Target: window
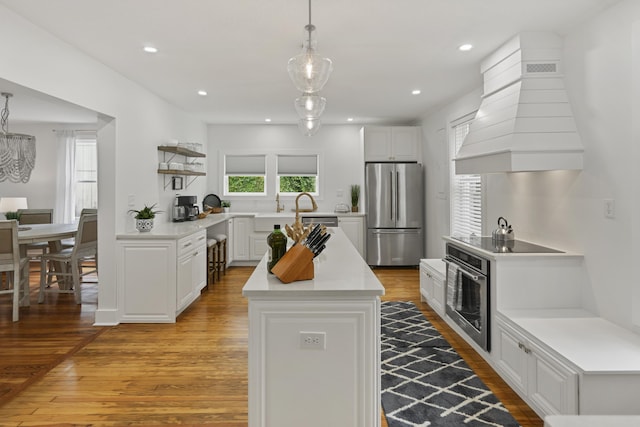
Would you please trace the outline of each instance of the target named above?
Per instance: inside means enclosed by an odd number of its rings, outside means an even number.
[[[318,192],[318,155],[277,155],[277,173],[276,192],[281,193],[294,193],[307,192],[317,196]]]
[[[452,236],[464,236],[474,234],[478,236],[482,236],[482,182],[481,175],[456,175],[454,159],[464,139],[468,133],[473,115],[468,115],[456,121],[452,126],[453,136],[451,143],[450,158],[451,162],[450,173],[450,232]]]
[[[97,185],[97,142],[95,137],[77,136],[75,139],[75,159],[74,163],[75,173],[75,216],[79,218],[82,209],[87,208],[97,209],[98,196]]]
[[[266,195],[265,179],[266,173],[266,155],[225,155],[224,166],[224,195]]]

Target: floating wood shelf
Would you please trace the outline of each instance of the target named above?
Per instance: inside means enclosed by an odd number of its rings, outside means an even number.
[[[189,157],[206,157],[206,154],[198,152],[192,150],[177,146],[159,146],[156,148],[160,151],[177,154]]]
[[[158,174],[173,175],[195,176],[206,176],[206,172],[200,172],[181,170],[172,170],[158,169]]]

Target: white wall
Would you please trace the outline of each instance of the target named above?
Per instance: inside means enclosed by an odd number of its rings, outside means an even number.
[[[498,216],[505,216],[513,225],[518,238],[584,254],[587,283],[583,302],[586,307],[627,328],[639,330],[633,324],[633,311],[640,311],[640,282],[634,272],[634,257],[638,252],[632,238],[639,224],[638,187],[637,172],[639,162],[637,138],[633,138],[632,125],[638,114],[632,115],[632,105],[637,107],[638,94],[632,95],[633,82],[639,78],[632,65],[633,49],[638,47],[638,40],[633,41],[633,29],[640,18],[640,2],[629,0],[620,3],[569,33],[565,39],[565,78],[577,125],[585,150],[584,170],[580,171],[563,171],[486,175],[487,188],[485,234],[490,233]],[[439,144],[434,130],[445,127],[449,111],[460,108],[460,102],[424,118],[423,127],[431,151],[439,149],[432,144]],[[439,237],[448,232],[442,221],[435,225],[436,231],[428,234],[428,257],[441,257]],[[613,220],[604,217],[604,199],[615,199],[616,216]],[[438,212],[427,216],[428,222],[442,214],[445,209],[442,205]],[[478,100],[462,99],[472,111]],[[634,293],[639,300],[634,307],[631,300]],[[435,196],[432,189],[427,199],[433,200]]]
[[[129,195],[135,202],[135,207],[145,203],[158,203],[162,207],[170,205],[172,192],[159,187],[157,145],[173,138],[204,143],[206,139],[206,127],[202,122],[171,106],[156,96],[81,52],[62,42],[0,5],[0,49],[3,53],[3,59],[0,63],[0,77],[15,83],[101,113],[101,120],[98,124],[99,209],[100,294],[96,322],[105,324],[118,322],[115,250],[116,235],[124,230],[133,229],[133,221],[127,213]],[[195,185],[205,186],[204,179]],[[203,191],[195,186],[194,191]]]
[[[207,192],[215,193],[222,199],[228,199],[232,201],[231,212],[275,212],[275,182],[267,182],[267,196],[259,197],[231,197],[223,196],[222,166],[222,154],[226,152],[245,153],[283,154],[290,153],[317,153],[321,154],[320,175],[321,194],[316,199],[319,212],[333,212],[337,203],[345,203],[350,207],[350,185],[359,183],[364,190],[364,164],[363,151],[359,135],[360,126],[352,125],[325,125],[312,137],[306,137],[293,125],[247,125],[209,125],[208,130],[208,161]],[[287,211],[295,208],[295,196],[281,196],[280,199]],[[308,203],[308,198],[300,198],[300,207]],[[273,170],[275,163],[271,162],[267,166]],[[342,190],[342,196],[338,196],[338,190]]]
[[[36,161],[28,183],[12,183],[7,180],[0,183],[0,197],[27,197],[28,207],[37,209],[56,208],[56,184],[58,147],[55,133],[51,130],[60,128],[50,124],[29,125],[21,124],[13,124],[9,121],[11,132],[31,135],[36,137]]]
[[[423,161],[426,177],[425,193],[426,239],[425,258],[442,258],[444,254],[444,244],[442,237],[449,234],[450,225],[449,216],[449,159],[449,142],[451,138],[451,129],[448,123],[475,111],[480,103],[481,89],[476,89],[452,103],[425,117],[421,122],[424,145],[423,152]]]

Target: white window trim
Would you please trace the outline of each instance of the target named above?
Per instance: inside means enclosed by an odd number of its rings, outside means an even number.
[[[324,152],[320,150],[278,149],[273,150],[255,151],[249,150],[239,151],[233,150],[225,151],[221,151],[218,158],[220,183],[222,196],[232,200],[236,198],[240,199],[248,197],[263,199],[269,199],[274,198],[278,192],[279,185],[277,171],[277,155],[314,155],[318,156],[317,193],[311,193],[316,200],[323,200],[324,181],[323,177],[325,169],[324,166]],[[228,183],[225,168],[225,158],[229,155],[233,156],[252,155],[264,155],[266,159],[265,188],[265,193],[227,193]],[[300,193],[280,193],[282,199],[289,199],[293,200]]]
[[[220,166],[223,197],[239,198],[252,197],[266,197],[268,193],[268,161],[269,163],[268,154],[264,152],[241,151],[232,151],[221,153],[220,160]],[[263,176],[265,185],[263,192],[249,192],[245,193],[231,192],[228,191],[228,176],[226,172],[226,156],[265,156],[265,175],[248,173],[246,174],[234,174],[231,176]]]
[[[450,134],[448,148],[449,168],[450,172],[449,177],[449,197],[450,201],[449,206],[449,231],[452,236],[456,235],[474,233],[477,235],[483,235],[484,227],[484,218],[486,209],[485,196],[485,181],[481,175],[473,175],[479,178],[480,193],[479,198],[480,205],[479,220],[474,224],[470,224],[468,227],[456,227],[454,216],[456,212],[455,204],[456,202],[455,187],[455,183],[459,176],[455,174],[455,162],[454,162],[456,142],[456,127],[466,123],[470,123],[475,116],[475,112],[473,112],[450,121],[449,126]],[[463,228],[465,231],[459,231]]]
[[[274,154],[276,163],[275,170],[275,191],[282,196],[297,196],[300,192],[282,192],[278,190],[280,187],[280,178],[283,176],[315,176],[316,180],[316,190],[312,192],[308,192],[313,196],[320,196],[321,170],[321,154],[316,152],[312,153],[308,152],[294,152],[296,153],[288,152],[279,152]],[[317,160],[317,175],[303,174],[278,174],[278,164],[277,164],[279,156],[316,156]]]

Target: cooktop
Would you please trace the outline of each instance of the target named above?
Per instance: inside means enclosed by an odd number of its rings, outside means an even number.
[[[496,253],[563,253],[565,252],[554,249],[519,240],[514,240],[497,243],[493,241],[492,237],[463,236],[465,237],[453,237],[453,239],[458,240],[470,245],[489,252]]]

